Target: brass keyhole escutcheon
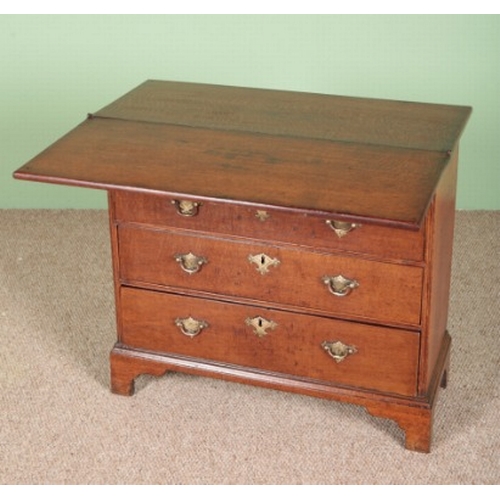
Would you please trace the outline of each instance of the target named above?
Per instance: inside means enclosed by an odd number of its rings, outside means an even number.
[[[265,222],[270,216],[267,211],[263,210],[257,210],[255,216],[258,219],[263,222]]]
[[[252,327],[255,334],[260,338],[270,333],[266,330],[274,330],[278,325],[274,321],[266,319],[260,316],[257,316],[252,318],[248,317],[245,321],[246,325]]]
[[[255,264],[258,272],[263,275],[269,272],[269,267],[272,266],[277,267],[281,262],[276,258],[272,258],[263,253],[255,255],[249,255],[248,258],[249,262]]]

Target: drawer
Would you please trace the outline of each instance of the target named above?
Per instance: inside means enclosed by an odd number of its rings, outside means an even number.
[[[250,306],[122,287],[121,292],[121,342],[134,348],[191,357],[221,363],[226,363],[330,383],[400,394],[407,396],[415,395],[419,336],[416,332],[372,326]]]
[[[176,200],[167,196],[120,191],[113,192],[115,218],[119,221],[133,222],[161,227],[177,228],[244,237],[267,241],[271,240],[279,242],[317,248],[323,248],[331,251],[359,253],[374,256],[386,260],[417,261],[423,260],[424,250],[424,230],[416,231],[386,227],[372,224],[363,224],[346,233],[342,231],[342,227],[337,228],[340,236],[331,228],[334,223],[330,217],[309,212],[303,212],[276,208],[262,209],[256,206],[232,203],[204,201],[194,208],[192,216],[179,215],[180,208],[175,204]]]
[[[421,267],[387,263],[278,246],[264,245],[242,240],[237,241],[211,237],[201,237],[173,231],[146,229],[140,226],[122,225],[118,227],[120,270],[120,277],[123,282],[140,284],[147,287],[154,285],[173,287],[178,289],[245,298],[303,308],[328,315],[400,325],[419,325],[421,292],[423,271]],[[353,280],[355,288],[343,287],[338,276]]]

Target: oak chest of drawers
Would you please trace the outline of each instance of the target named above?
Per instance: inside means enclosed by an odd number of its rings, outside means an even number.
[[[394,419],[405,431],[407,449],[430,451],[433,412],[439,386],[446,385],[451,339],[446,329],[454,220],[458,140],[470,113],[469,107],[414,103],[149,80],[89,118],[14,174],[16,178],[105,189],[108,193],[117,318],[117,342],[110,354],[112,392],[132,395],[134,378],[143,373],[158,375],[173,370],[248,383],[362,405],[373,415]]]

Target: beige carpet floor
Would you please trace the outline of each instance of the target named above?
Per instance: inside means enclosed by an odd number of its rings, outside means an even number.
[[[498,484],[500,480],[500,212],[457,212],[457,217],[449,330],[453,338],[451,374],[448,388],[440,392],[435,421],[433,447],[431,455],[405,451],[402,432],[394,422],[369,416],[362,408],[334,402],[180,374],[170,374],[160,378],[140,377],[134,398],[112,395],[109,390],[108,353],[114,342],[114,312],[107,219],[104,211],[58,211],[2,210],[0,214],[0,484]]]

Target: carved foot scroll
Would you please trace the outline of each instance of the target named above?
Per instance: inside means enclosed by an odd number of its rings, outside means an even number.
[[[126,396],[130,396],[134,394],[134,381],[137,376],[145,374],[156,376],[162,376],[169,370],[165,365],[146,358],[129,354],[125,350],[115,346],[111,352],[110,357],[111,379],[111,391],[116,394]]]
[[[432,430],[432,410],[429,408],[407,407],[395,405],[379,405],[375,406],[367,406],[366,409],[372,416],[394,420],[405,433],[405,448],[412,451],[416,451],[426,453],[430,453]]]

